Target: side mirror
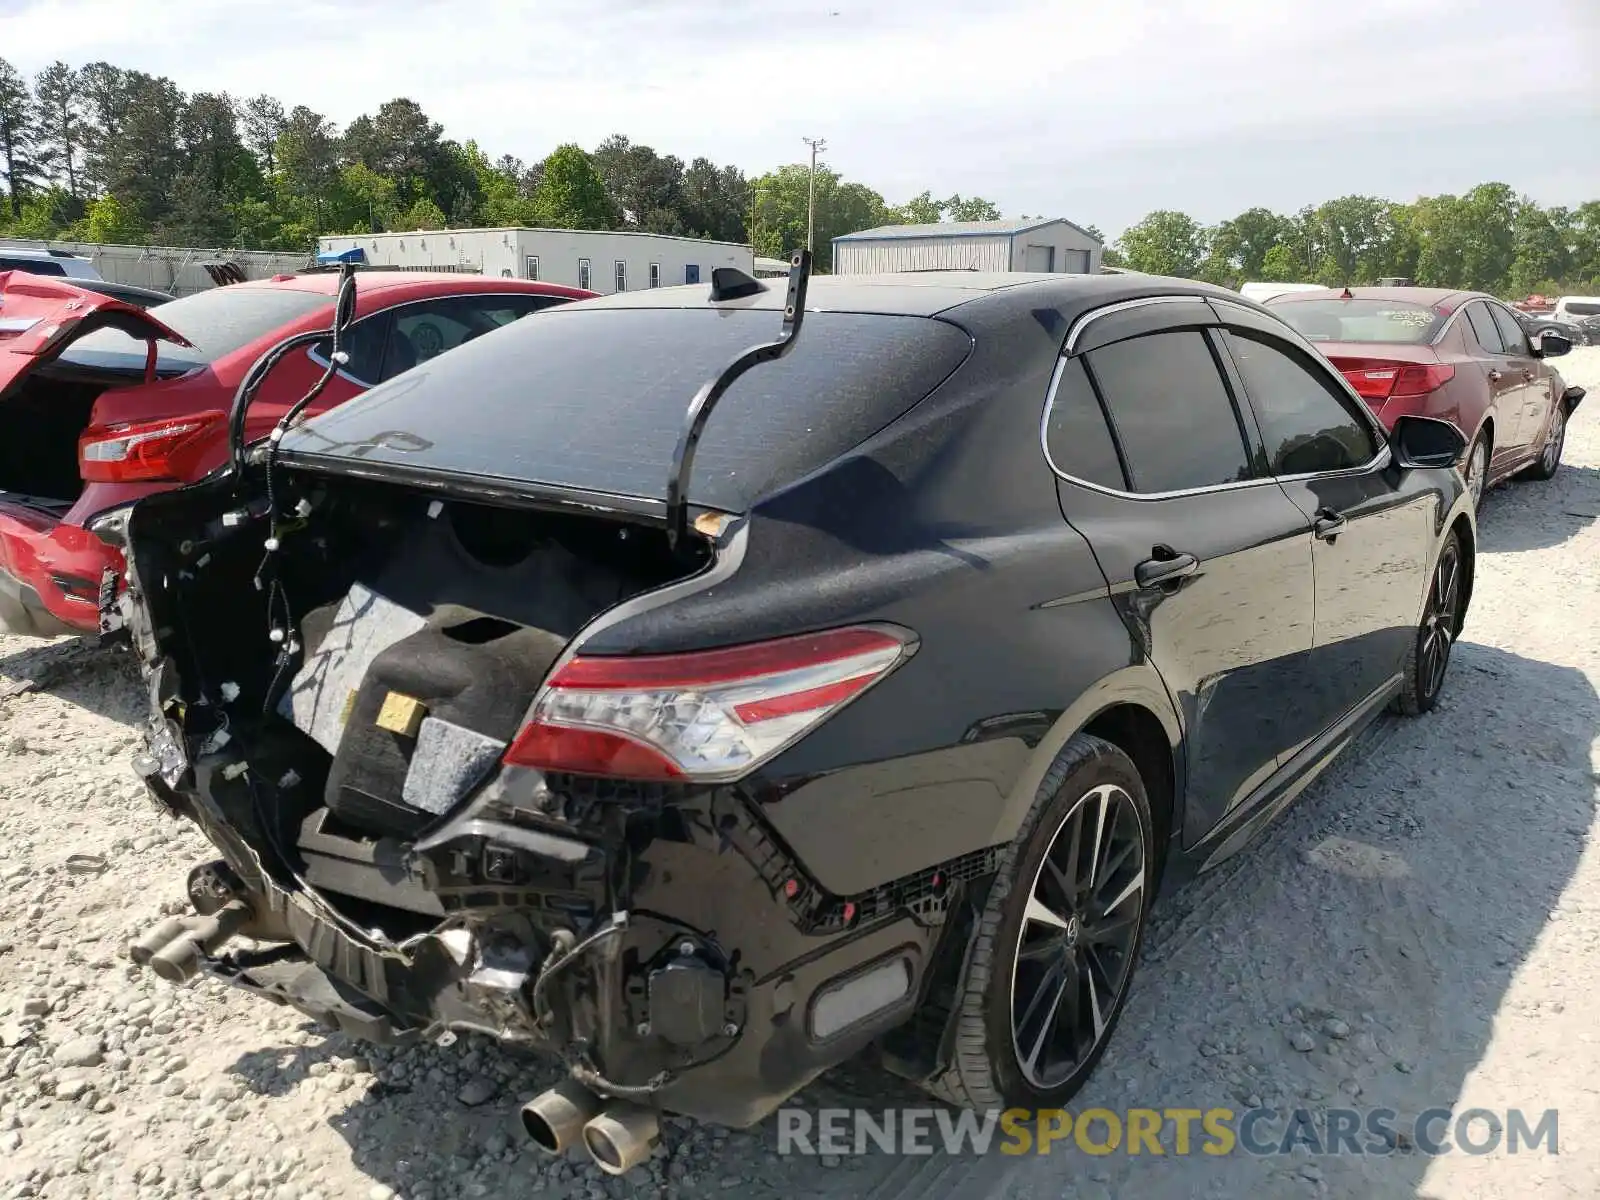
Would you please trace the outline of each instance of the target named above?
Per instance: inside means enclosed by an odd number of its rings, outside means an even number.
[[[1540,356],[1546,358],[1558,357],[1568,354],[1571,350],[1573,344],[1568,337],[1554,330],[1547,329],[1541,332],[1539,338]]]
[[[1390,438],[1390,445],[1396,463],[1403,469],[1429,469],[1446,468],[1457,463],[1467,448],[1467,439],[1454,424],[1439,419],[1413,416],[1402,416],[1397,419]]]

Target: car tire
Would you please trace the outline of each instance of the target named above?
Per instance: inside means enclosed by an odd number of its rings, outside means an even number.
[[[1448,667],[1449,657],[1465,616],[1466,579],[1468,564],[1459,536],[1453,531],[1447,535],[1431,572],[1421,620],[1409,648],[1404,668],[1404,686],[1393,704],[1394,711],[1413,717],[1430,711],[1436,706]]]
[[[1159,875],[1159,839],[1143,781],[1130,758],[1106,740],[1081,733],[1070,741],[1042,782],[1024,827],[1004,851],[969,948],[967,963],[954,1005],[956,1028],[952,1060],[945,1074],[924,1085],[945,1102],[972,1109],[1060,1107],[1082,1086],[1106,1048],[1125,1002]],[[1083,902],[1073,910],[1065,904],[1062,864],[1074,863],[1075,882],[1090,879]],[[1084,855],[1083,835],[1092,827],[1101,840],[1100,853]],[[1057,1051],[1069,1046],[1068,1061],[1049,1063],[1044,1050]]]
[[[1463,472],[1475,511],[1481,505],[1491,457],[1491,446],[1485,433],[1480,431],[1463,459]]]
[[[1556,403],[1552,417],[1552,423],[1539,459],[1522,472],[1524,478],[1536,481],[1547,481],[1555,475],[1560,467],[1566,433],[1567,413],[1565,401]]]

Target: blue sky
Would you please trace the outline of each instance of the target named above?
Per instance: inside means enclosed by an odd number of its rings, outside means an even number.
[[[482,0],[472,3],[191,0],[0,0],[0,53],[29,75],[57,57],[77,65],[96,58],[172,77],[185,90],[267,91],[345,122],[396,95],[411,96],[456,138],[476,137],[486,151],[537,159],[564,140],[592,146],[614,131],[687,159],[701,154],[755,173],[804,157],[803,135],[826,136],[828,164],[899,202],[924,189],[992,198],[1007,215],[1059,215],[1115,233],[1153,208],[1179,208],[1208,223],[1257,203],[1285,211],[1352,191],[1406,200],[1498,178],[1546,205],[1600,198],[1600,1],[1586,0],[1118,0],[1094,4],[1059,0]]]

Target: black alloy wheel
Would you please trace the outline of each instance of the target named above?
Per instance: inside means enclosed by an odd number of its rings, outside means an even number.
[[[1033,1087],[1048,1092],[1066,1082],[1097,1050],[1131,975],[1134,951],[1146,901],[1146,860],[1141,817],[1129,793],[1107,782],[1081,796],[1055,834],[1033,878],[1015,951],[1011,995],[1013,1049],[1022,1075]]]
[[[1404,687],[1396,702],[1399,711],[1411,716],[1429,711],[1436,705],[1448,667],[1451,652],[1465,615],[1463,600],[1466,566],[1460,541],[1455,533],[1450,533],[1443,544],[1424,599],[1422,616],[1413,645],[1406,662]]]
[[[1041,783],[1024,825],[1002,856],[972,934],[964,976],[953,999],[956,1037],[947,1071],[923,1085],[946,1102],[974,1109],[1060,1107],[1083,1085],[1107,1047],[1124,1006],[1161,869],[1161,837],[1139,769],[1118,746],[1082,732],[1068,742]]]

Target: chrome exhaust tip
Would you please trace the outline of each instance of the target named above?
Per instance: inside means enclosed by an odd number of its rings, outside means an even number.
[[[522,1106],[519,1114],[524,1131],[537,1148],[548,1155],[561,1155],[579,1142],[585,1126],[600,1112],[600,1100],[590,1090],[573,1080],[567,1080],[535,1097]]]
[[[185,932],[186,927],[182,918],[174,916],[165,918],[129,945],[128,954],[130,960],[139,966],[147,966],[155,955],[159,953],[170,942]]]
[[[649,1159],[659,1136],[659,1121],[656,1111],[635,1104],[619,1103],[609,1107],[584,1125],[582,1132],[584,1144],[595,1164],[606,1174],[620,1176]]]

